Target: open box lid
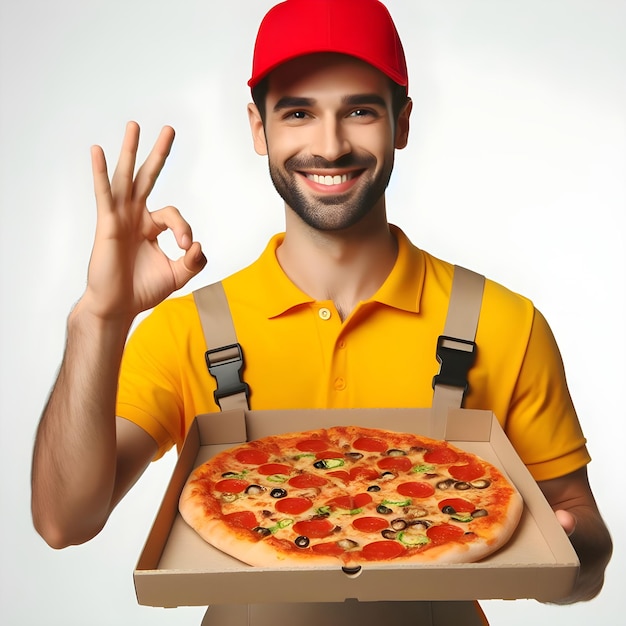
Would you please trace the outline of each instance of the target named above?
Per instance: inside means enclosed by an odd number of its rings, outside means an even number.
[[[577,577],[578,559],[569,541],[536,483],[506,437],[492,412],[451,408],[447,416],[445,439],[495,465],[509,477],[524,499],[524,512],[514,536],[501,550],[477,563],[450,565],[397,564],[364,566],[357,576],[348,576],[340,567],[260,568],[244,564],[209,545],[186,524],[178,512],[179,495],[191,471],[219,451],[242,442],[274,434],[352,424],[431,436],[431,409],[315,409],[287,411],[258,411],[236,410],[198,416],[190,429],[155,521],[133,575],[139,604],[162,607],[275,602],[341,602],[349,598],[368,601],[453,600],[533,598],[542,601],[555,600],[568,594]]]

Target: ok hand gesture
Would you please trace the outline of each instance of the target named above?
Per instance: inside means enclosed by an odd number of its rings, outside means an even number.
[[[139,126],[131,121],[127,126],[117,167],[110,181],[103,149],[95,145],[91,152],[94,184],[97,207],[97,222],[95,240],[89,267],[87,288],[80,304],[83,309],[102,319],[116,319],[130,321],[139,313],[154,306],[183,286],[205,266],[206,260],[199,243],[193,242],[191,228],[175,207],[170,206],[151,212],[147,210],[146,202],[170,151],[174,138],[174,130],[169,127],[163,128],[150,154],[135,175],[136,158],[139,139]],[[169,259],[158,245],[157,236],[168,229],[172,231],[184,255],[176,260]]]

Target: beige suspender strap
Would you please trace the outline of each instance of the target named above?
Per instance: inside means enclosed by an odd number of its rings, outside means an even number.
[[[433,380],[434,392],[432,410],[432,437],[438,439],[444,439],[448,408],[461,408],[467,387],[467,374],[475,359],[476,346],[474,342],[479,318],[484,286],[484,276],[456,265],[445,326],[443,333],[439,338],[437,346],[437,358],[441,364],[440,372]]]
[[[461,408],[466,390],[466,375],[475,358],[475,337],[483,294],[484,277],[456,265],[445,327],[437,346],[437,357],[441,364],[440,372],[434,377],[433,416],[433,438],[444,438],[448,408]],[[209,371],[217,380],[218,388],[215,393],[216,402],[222,410],[248,407],[247,399],[250,388],[240,379],[243,366],[243,354],[236,335],[228,303],[221,282],[216,282],[193,292],[207,345],[206,360]]]
[[[243,355],[241,347],[238,342],[227,299],[221,281],[196,290],[193,294],[200,318],[207,347],[205,358],[210,374],[216,378],[217,388],[214,394],[215,400],[221,410],[248,408],[248,401],[249,387],[241,380],[241,373],[243,366]]]

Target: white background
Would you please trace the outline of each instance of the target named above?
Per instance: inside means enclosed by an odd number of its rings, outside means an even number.
[[[165,123],[175,126],[178,134],[173,154],[152,198],[152,208],[175,203],[192,224],[210,259],[207,269],[187,289],[217,279],[257,258],[269,235],[282,229],[282,206],[268,179],[265,161],[252,152],[245,111],[252,44],[257,25],[271,3],[264,0],[162,0],[1,0],[0,221],[1,250],[0,621],[8,625],[200,624],[202,608],[162,609],[137,606],[131,574],[175,459],[173,452],[152,467],[113,515],[105,531],[87,545],[54,552],[33,532],[29,510],[30,457],[36,425],[62,356],[66,315],[83,288],[95,220],[88,147],[99,142],[114,162],[127,119],[136,119],[143,126],[144,151]],[[391,0],[387,2],[405,42],[415,103],[410,146],[400,154],[388,194],[390,220],[401,225],[416,243],[433,254],[470,267],[532,298],[549,320],[562,350],[572,394],[593,456],[590,473],[597,498],[615,539],[616,549],[603,594],[591,603],[562,608],[529,601],[483,603],[493,625],[619,623],[626,575],[626,509],[621,492],[624,479],[624,359],[626,159],[626,3],[615,0]]]

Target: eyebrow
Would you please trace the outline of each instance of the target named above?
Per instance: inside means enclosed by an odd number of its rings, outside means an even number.
[[[355,106],[374,105],[384,107],[388,106],[385,100],[382,96],[377,94],[356,94],[342,97],[342,104]],[[285,109],[302,108],[306,108],[315,105],[317,101],[313,98],[290,96],[284,96],[277,102],[273,108],[274,113]]]

